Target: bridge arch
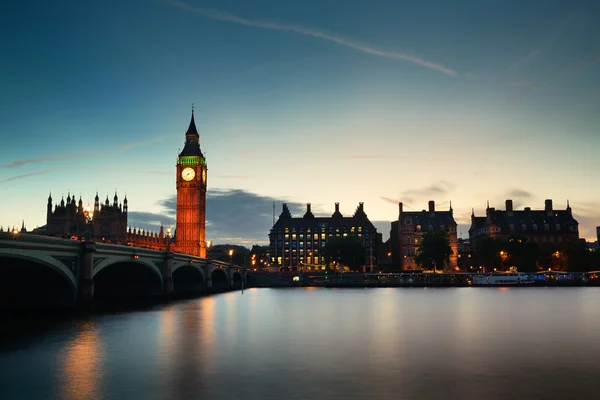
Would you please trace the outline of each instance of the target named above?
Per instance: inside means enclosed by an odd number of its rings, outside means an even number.
[[[129,298],[135,298],[139,299],[159,297],[163,292],[163,277],[161,272],[156,265],[143,259],[134,259],[130,256],[122,257],[110,257],[104,260],[100,261],[98,265],[94,267],[92,276],[94,283],[94,297],[100,301],[105,300]]]
[[[78,285],[76,276],[68,267],[54,257],[40,252],[30,256],[23,255],[16,249],[0,249],[0,272],[2,276],[0,283],[0,306],[19,307],[25,308],[45,306],[52,307],[67,307],[75,305],[77,301]],[[78,268],[77,261],[75,261],[75,268]]]
[[[186,263],[175,263],[172,267],[173,290],[175,294],[181,296],[190,296],[202,293],[206,290],[206,277],[201,264],[185,262]]]
[[[228,290],[230,287],[229,282],[229,278],[226,270],[222,268],[216,268],[212,270],[211,275],[212,287],[214,291],[221,291]]]
[[[234,271],[232,274],[232,289],[241,289],[244,277],[240,271]]]

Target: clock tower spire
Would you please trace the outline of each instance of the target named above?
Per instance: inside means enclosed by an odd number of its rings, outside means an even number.
[[[194,109],[192,105],[192,115],[188,129],[185,135],[185,142],[183,150],[179,154],[176,167],[177,208],[176,212],[175,251],[206,258],[206,238],[205,234],[206,206],[207,168],[206,161],[200,148],[199,137],[194,118]]]

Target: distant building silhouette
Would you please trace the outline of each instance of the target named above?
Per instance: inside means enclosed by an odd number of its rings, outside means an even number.
[[[415,257],[420,246],[425,232],[442,231],[448,233],[449,243],[453,253],[450,257],[450,263],[443,268],[447,272],[454,272],[457,268],[458,251],[457,232],[457,224],[453,216],[453,210],[451,204],[448,211],[436,211],[434,201],[429,201],[427,210],[417,211],[405,211],[402,202],[399,203],[399,211],[398,220],[392,222],[392,228],[390,234],[390,238],[392,257],[392,262],[403,270],[407,271],[414,270],[421,270],[421,267],[416,264]]]
[[[96,192],[93,208],[89,206],[84,207],[82,197],[77,201],[75,197],[68,194],[66,201],[62,198],[60,203],[53,205],[53,200],[51,194],[48,198],[47,207],[47,222],[45,226],[34,229],[32,233],[51,236],[55,236],[80,240],[87,240],[155,249],[166,249],[167,245],[162,225],[159,232],[153,232],[127,227],[128,209],[128,203],[126,195],[122,203],[118,203],[118,196],[116,191],[111,205],[108,195],[104,203],[100,203],[99,197]],[[24,222],[21,230],[25,230]]]
[[[38,229],[36,233],[43,233],[50,236],[73,237],[84,237],[87,233],[91,240],[125,243],[127,230],[127,216],[128,208],[126,196],[122,204],[118,203],[118,196],[116,191],[111,205],[108,194],[104,203],[100,203],[98,193],[96,193],[93,209],[85,209],[81,196],[78,200],[68,194],[66,201],[62,198],[60,203],[53,205],[52,195],[49,196],[47,204],[47,221],[46,226]],[[94,215],[89,221],[85,214]]]
[[[531,210],[530,206],[520,210],[514,210],[512,200],[506,200],[506,210],[498,210],[489,207],[489,202],[486,211],[486,215],[479,217],[472,212],[469,234],[473,248],[476,249],[478,239],[482,237],[502,238],[507,239],[510,234],[519,234],[525,236],[531,241],[542,244],[562,245],[579,239],[578,222],[574,219],[571,208],[568,202],[565,210],[554,210],[552,200],[547,199],[543,210]]]
[[[354,214],[350,217],[344,217],[339,210],[339,203],[335,203],[335,211],[331,217],[315,217],[311,210],[311,204],[307,203],[307,208],[303,217],[293,217],[286,203],[282,207],[282,212],[269,233],[271,263],[278,266],[295,270],[308,268],[317,269],[325,265],[324,249],[327,242],[331,238],[355,235],[365,246],[367,254],[366,267],[370,268],[371,263],[377,266],[377,247],[381,239],[375,227],[368,218],[365,212],[363,202],[359,204]]]

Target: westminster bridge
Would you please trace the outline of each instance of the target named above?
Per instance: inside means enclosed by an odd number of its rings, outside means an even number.
[[[0,306],[51,306],[62,307],[88,303],[94,300],[159,297],[164,296],[182,296],[239,289],[252,282],[252,277],[243,267],[215,260],[201,258],[185,254],[121,245],[82,241],[24,233],[0,232]]]

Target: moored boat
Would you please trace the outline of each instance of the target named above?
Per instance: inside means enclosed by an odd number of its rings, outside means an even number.
[[[471,279],[471,286],[520,286],[533,285],[535,282],[533,278],[530,274],[520,273],[497,273],[493,274],[487,274],[473,275]]]

